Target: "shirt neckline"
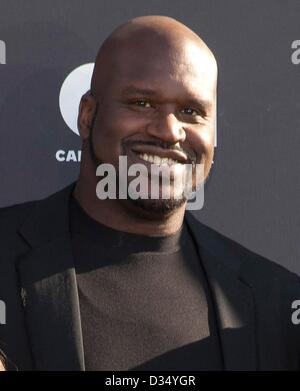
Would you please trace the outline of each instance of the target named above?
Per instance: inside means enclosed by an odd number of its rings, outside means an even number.
[[[94,245],[98,245],[112,250],[123,249],[131,252],[132,253],[149,252],[164,253],[177,252],[182,248],[186,241],[187,233],[187,229],[184,222],[179,230],[172,234],[167,236],[151,236],[127,232],[115,229],[105,225],[92,218],[82,207],[73,195],[70,197],[70,225],[71,235],[74,237],[83,237]]]

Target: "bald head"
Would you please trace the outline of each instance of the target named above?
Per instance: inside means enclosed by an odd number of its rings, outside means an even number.
[[[164,16],[142,16],[130,20],[115,29],[109,37],[103,43],[97,55],[91,85],[92,95],[97,96],[101,95],[101,91],[105,91],[109,82],[120,70],[124,66],[128,66],[128,63],[138,63],[142,60],[148,62],[150,66],[159,68],[162,62],[176,63],[181,62],[187,65],[191,57],[199,61],[199,71],[204,70],[209,71],[213,78],[217,79],[217,65],[214,55],[202,39],[188,27],[172,18]]]

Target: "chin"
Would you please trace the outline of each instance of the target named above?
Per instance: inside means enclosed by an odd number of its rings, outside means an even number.
[[[136,207],[142,211],[148,212],[157,216],[166,216],[174,212],[185,204],[187,199],[184,197],[177,199],[145,199],[139,198],[135,200],[130,198],[129,197],[129,202]]]

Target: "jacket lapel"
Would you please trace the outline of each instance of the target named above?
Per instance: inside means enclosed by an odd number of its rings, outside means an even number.
[[[257,370],[256,350],[254,301],[251,289],[239,276],[239,261],[232,258],[236,255],[231,253],[225,249],[222,249],[222,245],[213,232],[209,230],[196,220],[190,212],[187,211],[185,219],[192,235],[194,237],[213,297],[215,303],[218,327],[225,368],[227,370]],[[235,265],[236,269],[228,266]]]
[[[18,266],[22,300],[25,313],[25,317],[35,369],[40,370],[84,370],[84,359],[79,304],[75,271],[73,261],[69,227],[68,204],[74,185],[73,184],[50,197],[37,203],[32,213],[22,226],[19,232],[31,247],[27,254],[20,259]]]

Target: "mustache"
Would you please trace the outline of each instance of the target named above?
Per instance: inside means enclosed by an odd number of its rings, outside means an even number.
[[[121,143],[122,149],[123,151],[126,147],[129,148],[137,145],[139,146],[143,146],[148,145],[158,147],[164,149],[173,150],[181,152],[183,152],[187,157],[190,162],[195,162],[197,157],[193,155],[188,151],[177,145],[173,145],[175,144],[171,142],[157,141],[143,141],[133,140],[129,140]]]

